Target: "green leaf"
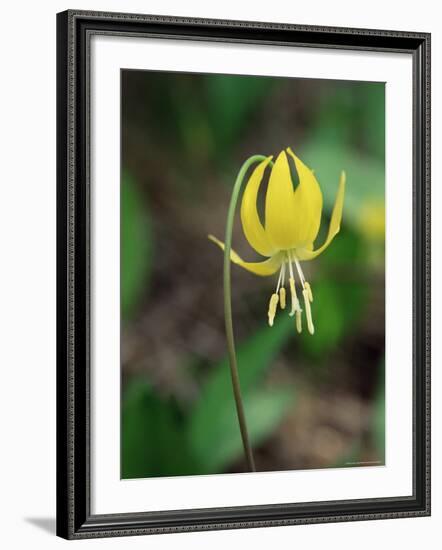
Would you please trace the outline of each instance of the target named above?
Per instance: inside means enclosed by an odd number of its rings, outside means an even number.
[[[367,302],[368,290],[363,282],[350,280],[341,285],[337,280],[324,279],[316,281],[313,286],[314,300],[312,304],[312,310],[315,329],[314,337],[312,337],[304,330],[299,339],[301,347],[309,356],[317,359],[326,357],[332,350],[336,348],[344,336],[354,328],[362,316],[362,311]]]
[[[335,238],[332,243],[318,259],[321,266],[331,271],[336,271],[336,269],[353,269],[357,265],[361,270],[364,263],[366,252],[366,244],[358,233],[352,229],[347,224],[341,228],[339,233]],[[326,236],[319,235],[316,242],[321,243],[325,240]],[[328,230],[328,227],[323,227],[323,229]]]
[[[325,355],[334,348],[343,336],[345,327],[345,315],[338,295],[336,291],[336,285],[325,280],[316,283],[313,288],[314,294],[314,301],[312,305],[313,318],[315,327],[315,333],[312,338],[305,330],[300,336],[301,347],[312,357],[318,358]]]
[[[292,318],[282,315],[280,319],[276,319],[275,324],[272,328],[266,326],[257,332],[246,342],[237,348],[238,367],[242,392],[246,392],[255,386],[261,378],[290,336],[295,334],[294,322]],[[198,419],[207,417],[216,416],[219,404],[232,396],[232,388],[229,363],[227,357],[212,368],[201,389],[201,395],[193,411],[193,422],[198,424]]]
[[[357,146],[365,151],[369,156],[373,156],[383,163],[385,158],[385,83],[367,83],[359,82],[343,87],[339,84],[333,93],[329,88],[329,93],[323,95],[316,109],[316,120],[314,130],[314,139],[319,139],[343,147],[352,147]]]
[[[360,211],[366,201],[378,201],[384,199],[385,189],[385,176],[383,163],[371,157],[366,156],[351,148],[325,141],[316,140],[309,143],[302,149],[301,157],[310,168],[314,169],[322,190],[324,201],[324,209],[331,213],[334,203],[341,171],[345,169],[347,181],[346,185],[343,216],[343,222],[358,228]]]
[[[363,133],[367,145],[369,149],[379,160],[383,162],[385,158],[385,83],[379,83],[374,87],[372,83],[362,89],[363,92],[361,112],[363,117]]]
[[[208,113],[216,139],[217,147],[222,149],[229,148],[240,138],[241,132],[249,122],[251,118],[257,112],[257,108],[261,103],[274,80],[268,78],[247,76],[243,77],[236,75],[212,75],[207,80]]]
[[[218,403],[216,415],[209,417],[200,417],[191,425],[190,440],[193,451],[198,458],[202,469],[200,473],[213,473],[222,472],[225,467],[243,455],[243,448],[233,395]],[[274,389],[250,390],[243,395],[244,406],[251,445],[255,447],[271,434],[281,421],[294,400],[294,392],[292,388]]]
[[[121,308],[123,318],[128,318],[134,311],[142,295],[148,286],[152,256],[152,232],[148,209],[145,200],[137,188],[134,180],[128,173],[124,171],[121,183]]]
[[[192,412],[189,421],[189,436],[193,450],[208,471],[218,470],[242,453],[241,441],[237,439],[239,431],[228,360],[225,359],[212,369],[201,390],[201,395]],[[241,387],[250,431],[253,431],[248,414],[255,414],[249,411],[248,407],[254,408],[256,401],[256,394],[250,395],[276,356],[295,329],[293,319],[286,317],[280,317],[272,328],[265,327],[254,335],[244,344],[238,348],[237,355]],[[232,444],[228,443],[232,438],[235,442],[234,451],[224,454],[220,451],[213,451],[213,446],[232,448]],[[254,429],[259,434],[262,428],[258,418],[258,425]],[[221,453],[224,463],[218,458],[214,459],[212,455],[217,456],[217,452]],[[218,444],[214,438],[215,432],[219,440]],[[282,398],[278,398],[278,403],[282,403]],[[227,423],[229,429],[224,429]]]
[[[136,378],[129,383],[123,396],[122,408],[121,441],[121,461],[122,467],[121,474],[123,479],[140,478],[156,476],[175,475],[198,473],[197,463],[191,458],[183,430],[176,409],[171,401],[162,399],[154,392],[147,381],[141,378]]]

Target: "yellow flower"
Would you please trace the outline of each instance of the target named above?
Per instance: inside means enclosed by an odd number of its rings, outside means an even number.
[[[342,215],[345,186],[345,172],[341,173],[340,180],[326,240],[319,248],[314,249],[314,243],[320,227],[323,200],[321,190],[314,173],[288,148],[279,154],[271,170],[265,201],[265,224],[262,223],[257,210],[258,193],[266,168],[272,160],[271,155],[258,164],[250,176],[243,195],[241,207],[241,219],[244,233],[251,246],[260,254],[268,258],[261,262],[245,262],[232,249],[230,257],[232,262],[257,275],[269,276],[279,271],[276,289],[269,300],[268,321],[272,327],[278,304],[283,310],[286,305],[285,280],[288,275],[288,285],[291,296],[291,316],[296,315],[296,326],[299,333],[302,329],[302,310],[296,293],[295,269],[297,273],[303,296],[309,333],[314,333],[311,309],[313,298],[311,287],[305,279],[300,262],[313,259],[325,250],[339,231]],[[293,159],[299,181],[298,185],[294,188],[291,175],[288,155]],[[208,235],[211,240],[224,249],[224,244],[212,235]]]

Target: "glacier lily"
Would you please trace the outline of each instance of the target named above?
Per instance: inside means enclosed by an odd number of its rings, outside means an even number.
[[[315,334],[311,308],[313,297],[311,286],[306,280],[300,262],[314,259],[328,247],[340,229],[343,207],[345,187],[345,172],[341,173],[338,189],[325,242],[315,250],[314,243],[320,228],[323,200],[321,190],[313,171],[309,168],[289,149],[279,154],[274,164],[271,156],[263,157],[254,169],[246,185],[241,204],[241,218],[244,234],[252,248],[267,259],[260,262],[246,262],[234,250],[230,250],[230,261],[257,275],[270,276],[279,271],[275,292],[271,295],[268,312],[268,322],[272,327],[278,306],[282,309],[286,309],[286,292],[285,285],[287,280],[291,298],[290,316],[295,316],[297,332],[302,332],[302,310],[297,294],[296,285],[301,288],[309,334]],[[260,218],[257,207],[258,192],[266,169],[270,165],[271,169],[265,201],[265,219],[263,224]],[[291,174],[289,159],[293,161],[297,174],[299,183],[295,187]],[[212,235],[208,237],[224,250],[224,243]]]

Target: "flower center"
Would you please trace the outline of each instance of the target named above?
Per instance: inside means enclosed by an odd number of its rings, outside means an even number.
[[[284,310],[286,306],[286,294],[285,283],[286,265],[288,265],[289,277],[289,287],[291,298],[291,307],[290,316],[295,316],[296,327],[299,334],[302,332],[302,309],[297,295],[295,278],[293,264],[295,265],[302,291],[306,316],[308,330],[310,334],[314,335],[314,327],[312,319],[311,304],[313,300],[313,296],[310,284],[306,281],[300,264],[293,250],[287,250],[285,259],[281,266],[276,288],[270,299],[268,313],[268,321],[270,326],[274,326],[273,325],[278,305]]]

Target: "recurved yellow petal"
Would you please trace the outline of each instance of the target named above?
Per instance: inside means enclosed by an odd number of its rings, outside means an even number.
[[[258,214],[257,207],[258,191],[266,168],[272,157],[270,156],[256,166],[246,185],[241,204],[241,219],[244,233],[251,246],[259,253],[265,256],[271,256],[274,250],[266,235],[265,231]]]
[[[282,261],[282,255],[278,252],[266,260],[261,262],[247,262],[241,259],[241,257],[233,250],[231,249],[230,258],[232,262],[257,275],[264,276],[268,276],[273,274],[280,268]],[[220,247],[224,252],[224,243],[212,235],[208,235],[209,239]]]
[[[305,165],[293,152],[290,147],[287,151],[294,161],[299,180],[299,183],[295,191],[295,202],[297,229],[297,238],[300,246],[305,243],[314,241],[318,233],[320,225],[323,201],[322,194],[320,187],[312,170]]]
[[[294,194],[294,190],[291,178],[290,170],[286,153],[283,150],[278,156],[273,167],[270,175],[265,204],[265,232],[274,249],[286,249],[295,248],[297,243],[297,238],[298,222],[296,218],[296,214]]]
[[[309,260],[315,258],[325,250],[339,231],[342,217],[343,206],[345,190],[346,176],[344,170],[341,174],[339,185],[331,218],[327,237],[322,246],[315,250],[309,250],[306,248],[296,249],[296,255],[299,260]]]

